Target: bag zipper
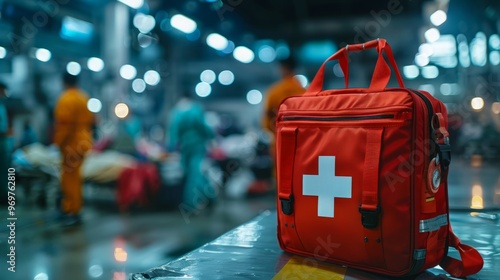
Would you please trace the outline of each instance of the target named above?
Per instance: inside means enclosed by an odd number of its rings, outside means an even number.
[[[391,119],[402,119],[407,120],[411,119],[411,112],[401,112],[397,114],[382,114],[378,115],[358,116],[346,116],[332,117],[310,116],[297,116],[299,115],[283,116],[282,119],[284,121],[323,121],[327,122],[346,121],[357,121],[368,120]]]
[[[423,94],[415,90],[410,89],[410,91],[417,95],[418,96],[423,100],[426,105],[428,113],[428,119],[430,128],[430,132],[429,136],[431,137],[432,140],[432,127],[430,124],[432,120],[434,114],[432,105],[428,98]]]

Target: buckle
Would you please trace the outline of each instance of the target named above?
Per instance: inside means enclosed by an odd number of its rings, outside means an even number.
[[[378,226],[379,214],[381,211],[380,205],[379,207],[378,205],[375,211],[371,210],[365,210],[360,207],[362,206],[359,206],[359,211],[361,214],[361,221],[364,227],[367,228],[371,228],[369,229],[375,228]]]
[[[446,169],[447,169],[451,162],[451,145],[447,144],[437,144],[437,148],[440,161],[445,170]]]
[[[291,215],[293,212],[293,201],[294,203],[293,195],[290,195],[289,199],[280,198],[281,205],[281,209],[284,214],[287,215]]]

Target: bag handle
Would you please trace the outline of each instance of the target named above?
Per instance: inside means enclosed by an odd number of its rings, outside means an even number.
[[[470,246],[461,243],[460,239],[454,234],[450,224],[449,229],[449,237],[448,246],[452,247],[458,250],[461,260],[456,259],[446,255],[440,263],[440,266],[452,276],[461,278],[465,277],[469,275],[475,274],[481,270],[483,266],[484,262],[482,257],[476,249]]]
[[[400,87],[404,89],[404,83],[394,58],[392,49],[385,39],[378,39],[360,44],[347,45],[338,51],[324,62],[318,71],[312,82],[304,95],[316,95],[322,91],[326,63],[333,60],[338,60],[341,68],[344,74],[345,87],[348,88],[349,79],[348,62],[348,51],[362,51],[367,49],[376,48],[378,53],[378,58],[369,88],[373,90],[383,90],[387,85],[390,79],[391,71],[382,53],[384,51],[395,72]]]

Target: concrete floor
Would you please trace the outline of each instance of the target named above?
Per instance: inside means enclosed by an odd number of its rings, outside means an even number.
[[[213,208],[204,210],[186,220],[178,210],[146,212],[124,214],[112,209],[94,205],[87,205],[83,215],[84,225],[68,229],[61,228],[55,220],[53,210],[43,211],[36,207],[27,205],[26,201],[19,200],[16,209],[16,273],[7,271],[8,238],[9,232],[5,226],[0,227],[0,279],[44,280],[61,279],[101,279],[126,280],[131,273],[144,271],[150,268],[164,264],[214,239],[223,233],[251,219],[264,210],[275,208],[273,195],[263,197],[240,200],[222,200]],[[471,211],[471,207],[486,210],[500,209],[500,164],[483,163],[476,159],[464,161],[454,159],[449,178],[450,207],[455,210]],[[7,209],[0,211],[0,220],[7,224]]]

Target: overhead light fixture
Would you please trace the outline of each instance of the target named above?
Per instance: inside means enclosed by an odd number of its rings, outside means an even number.
[[[403,66],[403,72],[404,76],[408,79],[414,79],[418,77],[419,73],[419,69],[417,66],[413,65]]]
[[[425,66],[429,64],[429,57],[423,54],[420,54],[420,53],[415,56],[415,64],[421,67]]]
[[[262,101],[263,97],[261,92],[255,89],[248,91],[246,98],[248,103],[254,105],[260,104]]]
[[[189,18],[181,14],[177,14],[172,17],[170,21],[171,26],[184,33],[189,34],[193,32],[197,29],[197,25],[196,22]]]
[[[146,84],[144,80],[142,79],[135,79],[132,83],[132,89],[137,93],[142,93],[144,92],[146,88]]]
[[[212,90],[211,85],[205,82],[201,82],[196,85],[195,90],[196,94],[201,97],[206,97],[210,95]]]
[[[129,113],[129,107],[124,103],[118,103],[115,107],[115,115],[119,118],[126,118]]]
[[[276,58],[276,52],[274,48],[268,45],[265,45],[260,47],[258,52],[258,56],[260,60],[266,63],[269,63],[275,60]]]
[[[498,51],[493,51],[489,53],[489,58],[491,65],[496,66],[500,64],[500,52]]]
[[[440,85],[440,90],[441,94],[447,96],[452,95],[456,95],[460,94],[460,89],[457,83],[444,83]]]
[[[219,82],[223,85],[229,85],[233,83],[235,78],[233,73],[232,72],[228,70],[223,70],[225,71],[220,72],[218,78]]]
[[[156,21],[154,17],[150,15],[146,15],[141,13],[139,13],[134,16],[133,23],[136,28],[142,33],[148,33],[155,27],[156,23]]]
[[[441,10],[437,10],[437,11],[433,13],[430,17],[430,20],[432,24],[436,26],[440,26],[442,24],[447,20],[447,16],[445,12]]]
[[[216,75],[215,72],[209,69],[205,70],[200,74],[200,79],[202,82],[206,82],[206,83],[210,84],[214,83],[216,79]]]
[[[429,57],[430,56],[433,54],[433,49],[432,45],[428,43],[424,43],[419,46],[419,53]]]
[[[68,73],[74,76],[77,76],[81,71],[81,67],[79,63],[73,61],[68,63],[66,68]]]
[[[471,101],[471,106],[474,110],[478,111],[482,110],[484,106],[484,102],[483,98],[479,97],[474,97]]]
[[[478,32],[473,40],[471,41],[470,46],[470,53],[472,64],[476,65],[477,66],[485,66],[487,62],[487,46],[486,37],[484,33],[482,32]]]
[[[458,54],[460,65],[465,68],[469,67],[471,63],[469,53],[469,47],[466,41],[466,39],[465,35],[461,34],[460,33],[457,37],[458,47]]]
[[[233,52],[233,57],[237,60],[243,63],[249,63],[253,61],[255,56],[253,52],[253,51],[248,48],[243,46],[238,46],[240,47],[236,47]]]
[[[91,71],[95,72],[99,72],[103,70],[104,66],[104,62],[102,59],[95,57],[90,57],[87,62],[87,66]]]
[[[222,53],[227,54],[229,54],[234,51],[235,47],[235,46],[234,42],[229,40],[228,43],[227,47],[223,50],[222,49]]]
[[[96,98],[90,98],[87,103],[87,107],[90,112],[96,113],[100,112],[102,108],[102,104],[100,100]]]
[[[436,94],[435,93],[435,89],[434,85],[430,84],[424,84],[420,85],[418,89],[421,90],[425,91],[431,94],[432,95]]]
[[[48,62],[51,58],[51,52],[49,50],[42,48],[40,48],[36,50],[35,57],[40,61],[44,62]]]
[[[500,36],[497,34],[491,34],[489,38],[489,44],[492,49],[496,50],[500,50]]]
[[[148,70],[144,75],[144,81],[149,85],[154,86],[158,85],[161,80],[160,74],[157,71],[153,70]]]
[[[117,0],[120,2],[132,8],[137,9],[141,8],[143,6],[144,2],[144,0]]]
[[[120,76],[125,79],[127,80],[131,80],[135,78],[137,74],[137,71],[135,67],[127,64],[128,65],[123,65],[120,69]]]
[[[306,76],[304,75],[295,75],[294,77],[300,82],[301,86],[305,88],[308,84],[308,80]]]
[[[60,34],[61,38],[68,40],[79,42],[90,42],[94,36],[95,30],[94,26],[92,23],[75,18],[68,16],[64,16],[62,20],[62,26],[61,24]]]
[[[0,47],[0,59],[2,59],[6,57],[7,53],[6,49],[4,47]]]
[[[278,42],[276,45],[276,58],[279,59],[285,59],[289,57],[290,55],[290,49],[287,43],[283,41],[282,42]]]
[[[500,102],[494,102],[492,105],[491,109],[493,114],[497,114],[496,115],[500,114]]]
[[[439,74],[439,69],[435,66],[432,65],[428,66],[422,67],[421,72],[423,77],[427,79],[432,79],[437,78]]]
[[[440,33],[438,29],[434,28],[429,28],[424,34],[424,36],[427,41],[427,42],[431,43],[436,41],[439,40],[440,36]]]
[[[219,51],[222,51],[227,48],[227,47],[229,43],[227,39],[223,36],[217,33],[213,33],[209,35],[208,35],[206,39],[206,41],[207,45]]]

